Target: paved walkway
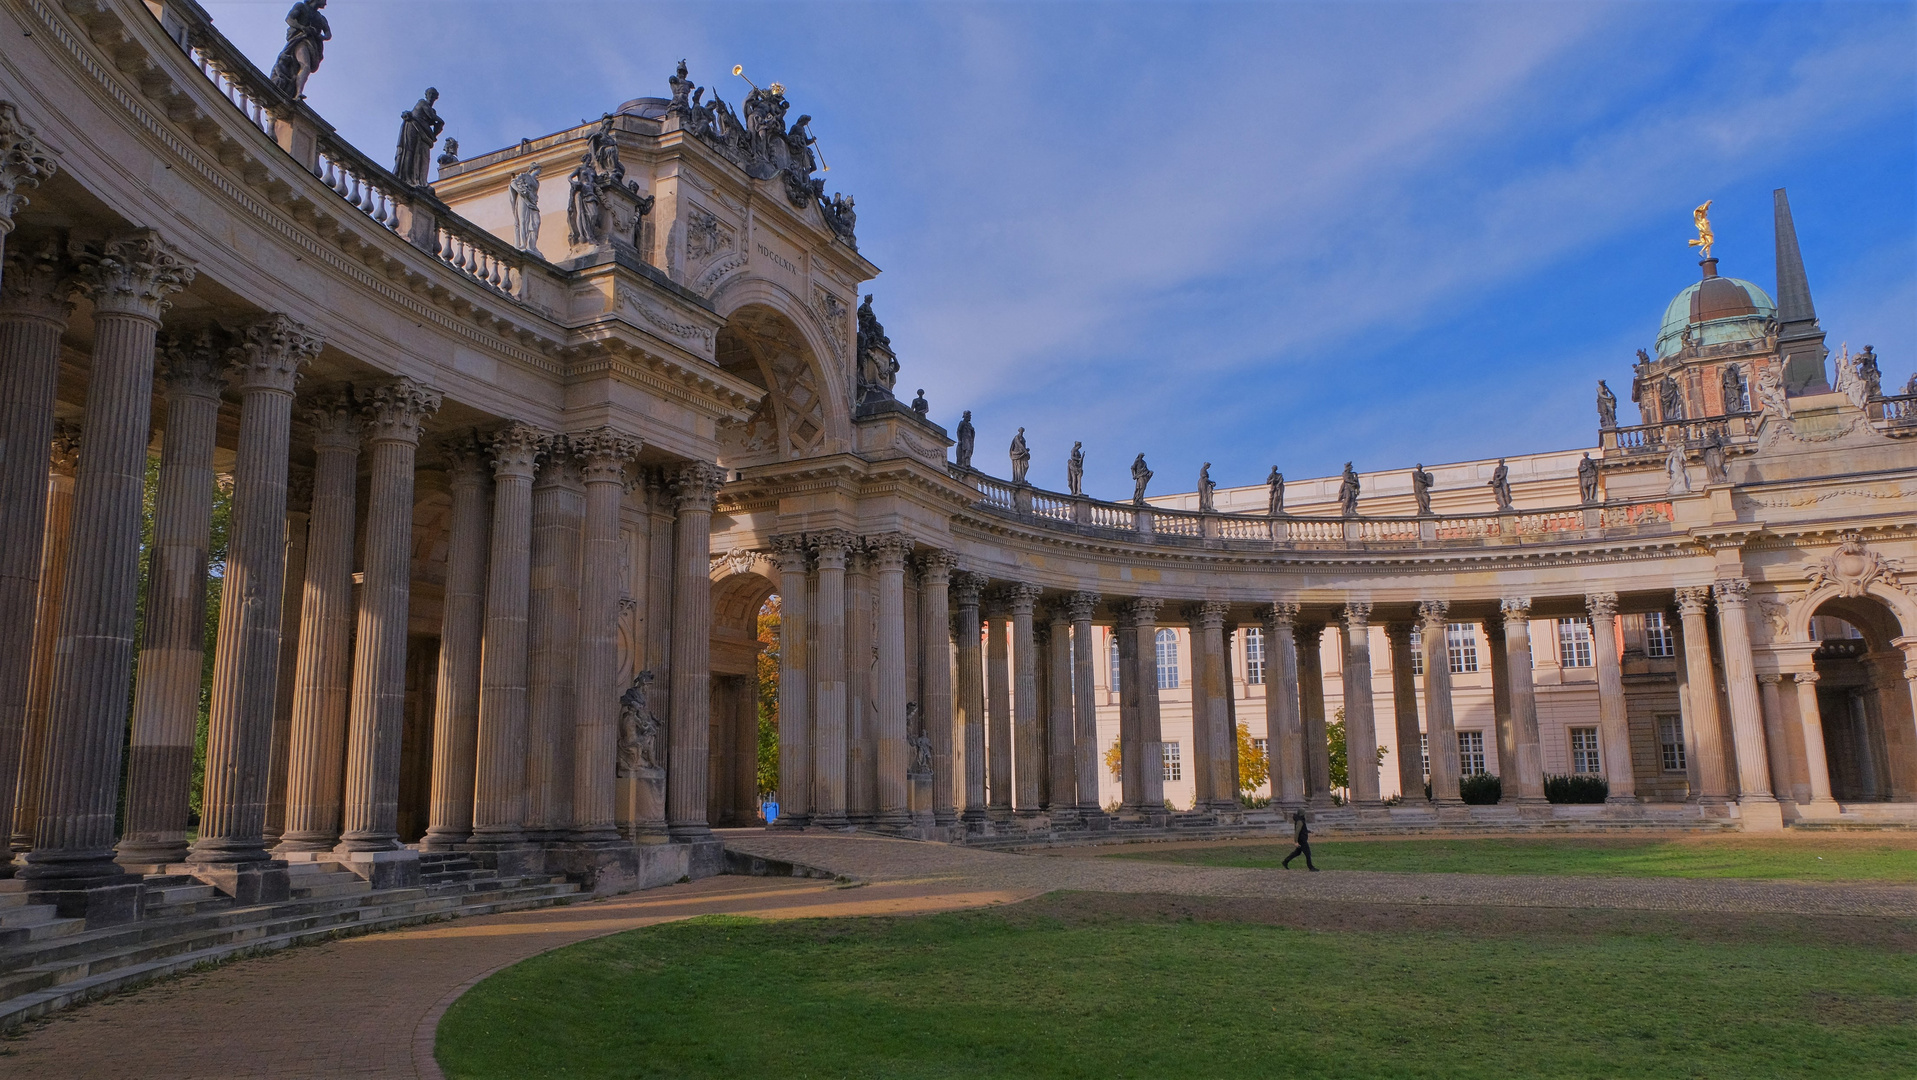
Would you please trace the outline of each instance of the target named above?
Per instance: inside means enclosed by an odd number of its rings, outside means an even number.
[[[1362,903],[1553,907],[1917,917],[1917,887],[1722,880],[1278,871],[1203,867],[1093,858],[1018,855],[874,838],[770,834],[741,830],[725,834],[729,848],[830,870],[866,883],[854,889],[823,880],[717,878],[565,907],[466,919],[351,939],[244,960],[61,1013],[0,1044],[0,1075],[13,1078],[437,1077],[431,1041],[440,1015],[461,992],[495,970],[548,949],[600,935],[706,913],[739,913],[771,918],[918,913],[1024,900],[1055,890],[1281,898],[1308,904]]]

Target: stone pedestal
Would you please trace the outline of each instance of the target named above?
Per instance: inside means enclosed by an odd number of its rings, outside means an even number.
[[[355,850],[334,852],[333,858],[340,866],[367,881],[373,889],[417,888],[422,883],[419,851],[409,848],[400,848],[395,850]]]
[[[909,801],[910,814],[914,823],[921,826],[933,825],[933,773],[908,773]]]
[[[238,906],[285,902],[290,899],[290,877],[287,861],[275,859],[270,861],[213,864],[205,863],[178,864],[168,868],[168,872],[187,875],[234,899]]]
[[[665,792],[665,770],[653,768],[641,768],[636,775],[618,776],[615,782],[615,793],[617,826],[621,835],[639,844],[665,843],[666,837]]]
[[[117,874],[85,879],[29,878],[27,890],[28,903],[36,905],[52,905],[58,917],[84,919],[88,929],[131,922],[141,918],[145,884],[140,876],[133,874]]]

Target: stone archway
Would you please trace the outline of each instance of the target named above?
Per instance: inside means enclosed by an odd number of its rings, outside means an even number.
[[[710,661],[710,744],[707,820],[715,826],[747,826],[760,823],[757,800],[759,675],[758,662],[763,647],[758,628],[760,613],[776,596],[769,566],[738,571],[729,559],[717,565],[711,589],[713,608]]]
[[[1833,797],[1840,802],[1917,801],[1917,724],[1913,723],[1911,694],[1904,675],[1905,657],[1896,645],[1902,626],[1896,612],[1884,601],[1863,591],[1853,595],[1833,595],[1807,608],[1807,633],[1820,643],[1812,657],[1818,674],[1817,699]]]
[[[810,457],[831,452],[843,441],[843,422],[835,422],[839,410],[830,371],[797,323],[766,303],[752,302],[733,311],[715,341],[715,360],[727,371],[766,390],[757,410],[745,423],[726,428],[720,433],[728,466]]]

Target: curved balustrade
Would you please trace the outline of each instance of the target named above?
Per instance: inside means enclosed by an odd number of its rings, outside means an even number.
[[[1713,434],[1720,435],[1732,444],[1755,437],[1762,418],[1760,413],[1739,413],[1695,419],[1603,429],[1600,433],[1602,449],[1627,452],[1667,452],[1669,433],[1673,430],[1679,431],[1686,446],[1700,446]]]

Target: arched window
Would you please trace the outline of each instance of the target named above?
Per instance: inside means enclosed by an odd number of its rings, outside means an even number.
[[[1172,629],[1159,629],[1156,636],[1158,689],[1174,689],[1179,687],[1179,674],[1177,640],[1177,634]]]

